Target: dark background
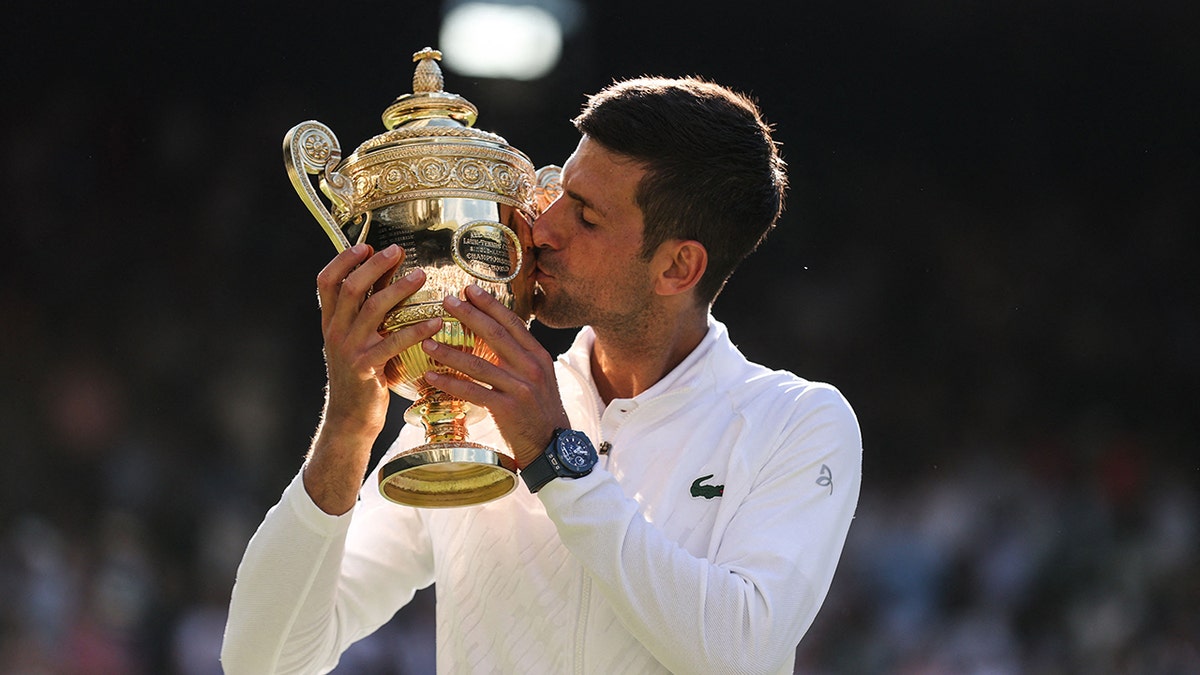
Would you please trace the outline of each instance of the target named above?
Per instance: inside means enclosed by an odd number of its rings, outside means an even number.
[[[699,74],[754,95],[777,130],[793,184],[782,225],[734,278],[713,309],[750,358],[838,385],[858,411],[866,443],[862,500],[828,602],[798,650],[804,672],[1188,672],[1200,671],[1200,511],[1195,380],[1200,369],[1200,321],[1194,264],[1200,213],[1198,4],[1188,2],[894,2],[694,3],[586,2],[586,17],[555,72],[537,83],[473,80],[447,72],[447,87],[480,107],[479,127],[500,133],[540,164],[562,162],[577,141],[569,121],[588,94],[618,77]],[[324,380],[314,278],[334,250],[286,181],[279,148],[284,131],[306,118],[322,120],[351,148],[383,130],[378,113],[411,86],[411,52],[437,44],[438,3],[246,4],[220,1],[136,4],[25,3],[6,9],[3,30],[4,234],[9,243],[0,291],[0,672],[219,672],[216,657],[234,570],[250,533],[300,464],[319,414]],[[352,649],[339,672],[427,672],[432,626],[427,592],[377,635]],[[560,348],[570,336],[538,328],[548,347]]]

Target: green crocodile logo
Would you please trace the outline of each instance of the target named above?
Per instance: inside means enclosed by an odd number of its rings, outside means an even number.
[[[702,482],[712,478],[714,474],[710,474],[696,479],[691,485],[690,494],[694,497],[702,497],[706,499],[711,499],[717,497],[722,496],[724,491],[724,485],[703,485]]]

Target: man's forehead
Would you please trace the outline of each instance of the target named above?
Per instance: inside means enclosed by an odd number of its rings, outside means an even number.
[[[580,203],[586,208],[596,211],[604,216],[604,211],[590,195],[595,189],[593,182],[596,178],[594,169],[589,162],[590,157],[584,136],[575,150],[568,158],[563,167],[562,177],[564,193],[571,199]]]
[[[609,150],[601,144],[585,135],[581,139],[576,149],[564,163],[562,175],[564,193],[570,198],[605,216],[605,204],[613,200],[612,189],[626,182],[630,188],[629,198],[632,204],[633,192],[644,169],[639,161]]]

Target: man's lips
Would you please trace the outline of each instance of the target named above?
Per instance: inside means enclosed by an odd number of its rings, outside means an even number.
[[[542,261],[537,261],[534,270],[534,279],[537,281],[541,281],[547,279],[551,279],[555,276],[552,271],[548,269]]]

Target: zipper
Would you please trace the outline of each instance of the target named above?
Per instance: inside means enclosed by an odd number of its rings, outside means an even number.
[[[582,580],[580,606],[575,633],[575,663],[574,672],[578,675],[584,674],[584,649],[588,609],[590,601],[590,592],[591,582],[590,577],[581,566]]]
[[[590,381],[586,378],[573,366],[567,366],[567,369],[577,381],[584,396],[590,400],[593,415],[592,418],[598,427],[603,411],[603,403],[599,398],[595,391]]]
[[[591,578],[585,569],[580,565],[581,582],[579,607],[574,634],[574,663],[573,672],[577,675],[583,675],[584,670],[585,645],[591,588]],[[603,431],[601,420],[604,410],[604,405],[587,378],[586,379],[575,367],[567,365],[566,369],[576,380],[584,398],[591,402],[591,417],[588,421],[590,429],[585,430],[597,445],[607,445],[601,438]],[[606,468],[608,463],[608,452],[599,457]]]

